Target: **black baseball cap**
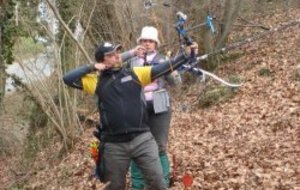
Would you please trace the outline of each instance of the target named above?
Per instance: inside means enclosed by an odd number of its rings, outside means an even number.
[[[104,56],[108,54],[109,54],[121,49],[123,47],[119,44],[113,44],[109,42],[105,42],[101,44],[96,48],[95,55],[95,60],[98,62],[100,62],[104,60]]]

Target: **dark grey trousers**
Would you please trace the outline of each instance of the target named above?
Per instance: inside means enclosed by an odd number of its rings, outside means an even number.
[[[129,142],[121,143],[106,143],[103,156],[105,165],[105,178],[111,183],[104,189],[109,190],[125,190],[126,184],[126,174],[128,170],[131,160],[138,164],[139,167],[142,171],[144,177],[146,181],[146,185],[147,189],[156,190],[160,190],[167,189],[165,185],[164,180],[163,173],[159,157],[157,145],[151,133],[150,132],[146,132],[134,138],[134,139]]]
[[[151,132],[153,135],[158,145],[159,151],[159,153],[165,153],[167,149],[167,145],[168,141],[169,131],[171,119],[171,108],[168,108],[170,109],[166,112],[159,114],[149,113],[149,119],[148,123],[150,127]]]

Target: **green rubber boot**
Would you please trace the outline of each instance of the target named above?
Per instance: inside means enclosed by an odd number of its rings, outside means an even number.
[[[145,183],[142,172],[141,171],[138,167],[138,166],[133,160],[131,163],[131,176],[132,186],[132,190],[143,190],[145,186]]]
[[[143,190],[145,187],[145,183],[143,175],[141,171],[136,163],[132,161],[131,164],[131,176],[132,186],[132,190]],[[170,166],[167,154],[165,153],[161,154],[160,155],[160,159],[163,171],[163,173],[166,185],[169,187],[169,180]]]
[[[170,179],[170,165],[168,157],[166,153],[162,153],[161,155],[160,153],[160,159],[163,171],[164,179],[167,187],[169,187]]]

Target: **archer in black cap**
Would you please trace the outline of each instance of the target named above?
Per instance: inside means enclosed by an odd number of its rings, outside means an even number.
[[[96,63],[91,66],[91,64],[81,66],[70,71],[64,75],[63,79],[66,84],[75,88],[80,89],[97,98],[97,104],[101,120],[101,134],[96,136],[100,137],[100,153],[96,165],[96,171],[95,176],[99,178],[101,182],[111,182],[104,188],[107,190],[117,190],[126,188],[126,177],[130,164],[131,160],[134,160],[143,173],[148,189],[164,190],[168,188],[164,180],[163,171],[159,157],[158,146],[149,128],[147,110],[142,88],[162,76],[168,74],[190,60],[190,48],[197,48],[197,44],[194,44],[179,55],[164,62],[153,66],[127,68],[123,67],[119,69],[110,69],[121,61],[120,56],[117,50],[120,49],[120,45],[116,45],[106,42],[97,48],[95,55]],[[100,74],[94,73],[96,71]]]
[[[98,62],[102,62],[104,60],[104,56],[114,52],[121,49],[123,47],[119,44],[116,44],[116,45],[109,42],[105,42],[103,43],[99,46],[97,48],[95,52],[95,60]]]

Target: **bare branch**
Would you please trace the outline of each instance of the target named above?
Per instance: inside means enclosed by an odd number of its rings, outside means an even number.
[[[63,27],[66,31],[68,33],[78,46],[81,51],[84,54],[85,58],[90,62],[88,63],[93,63],[93,62],[89,56],[87,52],[84,48],[78,41],[75,37],[70,29],[63,20],[60,15],[57,9],[50,1],[51,0],[46,0],[48,4],[54,13],[56,17],[62,25]]]

